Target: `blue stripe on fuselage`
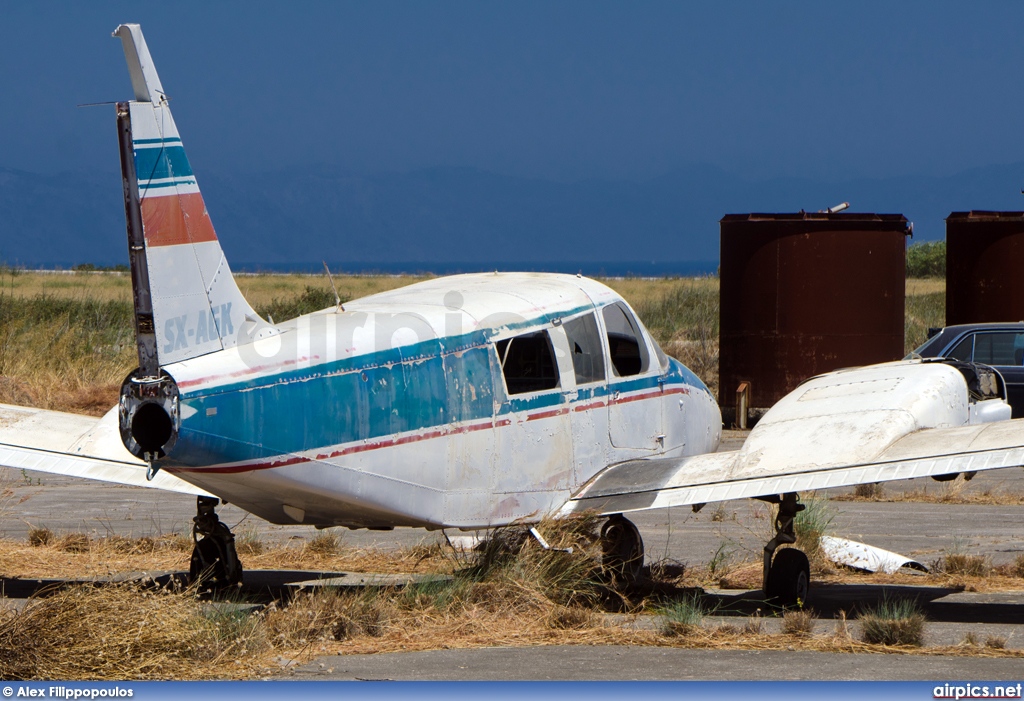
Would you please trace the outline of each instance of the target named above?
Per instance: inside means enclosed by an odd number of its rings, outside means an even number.
[[[525,397],[505,398],[500,369],[488,338],[494,331],[487,330],[456,337],[446,337],[251,380],[182,393],[182,402],[196,411],[183,420],[178,442],[170,456],[173,463],[197,466],[267,459],[336,445],[443,426],[490,419],[505,414],[534,411],[566,403],[565,395],[558,390]],[[617,392],[630,392],[683,382],[702,389],[704,385],[682,365],[672,360],[667,375],[652,375],[579,387],[577,401],[586,401]],[[522,324],[534,328],[550,319],[534,319]],[[579,309],[552,316],[568,316],[584,310]]]

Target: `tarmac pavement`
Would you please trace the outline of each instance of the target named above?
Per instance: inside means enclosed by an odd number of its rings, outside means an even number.
[[[448,680],[512,681],[585,680],[657,681],[674,680],[905,680],[967,681],[976,680],[997,680],[1015,683],[1024,679],[1024,663],[1019,659],[1004,659],[939,656],[828,653],[799,651],[702,650],[627,646],[545,646],[529,648],[506,647],[323,657],[282,673],[283,678],[309,680]]]

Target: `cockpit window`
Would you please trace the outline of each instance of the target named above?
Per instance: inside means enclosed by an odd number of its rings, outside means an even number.
[[[558,388],[559,379],[550,337],[547,331],[541,331],[498,341],[495,345],[509,395],[513,395]]]
[[[583,384],[605,380],[604,357],[602,344],[595,313],[589,313],[574,319],[564,322],[563,326],[566,333],[572,358],[577,384]]]
[[[649,356],[647,348],[634,319],[625,306],[620,303],[614,303],[605,307],[602,312],[606,328],[611,359],[615,374],[620,377],[636,375],[646,371],[649,367]]]

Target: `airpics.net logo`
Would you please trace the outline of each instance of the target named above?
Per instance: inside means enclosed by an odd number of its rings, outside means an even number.
[[[933,688],[933,698],[950,699],[997,699],[1001,698],[1022,699],[1022,683],[1015,684],[997,685],[992,686],[967,683],[957,684],[947,683]]]

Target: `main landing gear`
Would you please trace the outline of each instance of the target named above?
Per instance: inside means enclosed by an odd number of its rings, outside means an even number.
[[[620,514],[611,515],[601,528],[600,535],[602,550],[602,567],[619,583],[632,584],[640,577],[644,560],[644,548],[642,539],[638,530],[634,524]]]
[[[794,606],[806,601],[809,588],[810,577],[808,557],[801,551],[794,548],[786,548],[775,554],[776,549],[783,544],[793,544],[796,540],[793,524],[797,513],[805,509],[804,505],[799,503],[797,493],[788,493],[777,497],[763,499],[779,506],[775,522],[776,536],[764,546],[763,581],[763,590],[767,599],[782,606]]]
[[[214,509],[221,502],[216,498],[199,496],[197,500],[197,515],[193,520],[193,539],[195,544],[191,555],[189,579],[191,584],[197,584],[202,592],[220,590],[239,585],[242,579],[242,566],[238,559],[233,535],[228,527],[220,521]]]

